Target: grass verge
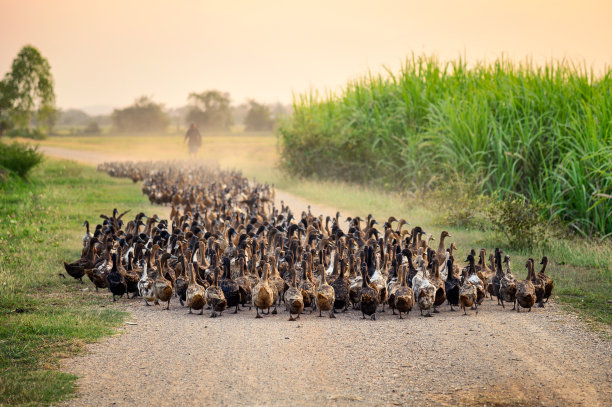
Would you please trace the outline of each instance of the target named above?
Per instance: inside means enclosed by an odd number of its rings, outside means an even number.
[[[28,182],[13,176],[0,184],[0,302],[0,405],[48,405],[65,398],[75,391],[75,376],[57,370],[60,358],[72,355],[82,350],[85,344],[111,334],[123,320],[126,314],[108,306],[108,296],[94,294],[88,285],[81,285],[71,278],[61,279],[57,273],[64,272],[61,261],[78,259],[83,230],[80,226],[85,219],[101,213],[109,213],[113,207],[154,211],[140,191],[129,180],[113,179],[98,173],[92,168],[65,161],[49,159],[32,171]]]

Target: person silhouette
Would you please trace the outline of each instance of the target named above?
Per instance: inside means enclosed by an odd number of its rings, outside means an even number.
[[[196,156],[201,145],[202,141],[201,135],[195,123],[191,123],[191,124],[184,138],[184,142],[188,141],[188,150],[190,156]]]

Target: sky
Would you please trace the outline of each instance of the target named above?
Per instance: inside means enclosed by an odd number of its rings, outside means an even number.
[[[93,1],[77,0],[0,0],[0,75],[4,76],[21,47],[27,44],[37,46],[51,64],[58,106],[64,108],[107,109],[126,106],[143,94],[171,108],[186,105],[189,93],[213,89],[229,92],[234,103],[239,104],[251,98],[267,103],[290,103],[293,95],[313,90],[338,91],[348,81],[371,72],[381,72],[385,66],[396,72],[407,56],[418,54],[437,55],[442,61],[463,57],[470,63],[493,60],[502,55],[515,60],[530,59],[538,65],[552,59],[567,58],[601,71],[612,64],[612,0],[528,0],[462,0],[292,1],[118,0]]]

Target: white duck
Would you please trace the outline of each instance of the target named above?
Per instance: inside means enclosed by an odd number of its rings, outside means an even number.
[[[413,279],[413,288],[415,295],[420,310],[422,316],[424,310],[430,311],[424,316],[431,317],[432,315],[430,310],[434,303],[436,288],[429,280],[423,259],[419,256],[417,259],[418,269],[418,273]]]
[[[155,290],[155,281],[151,278],[148,275],[149,262],[148,261],[144,263],[143,272],[141,277],[137,285],[139,292],[140,296],[145,300],[145,305],[149,306],[149,301],[155,301],[156,297]]]

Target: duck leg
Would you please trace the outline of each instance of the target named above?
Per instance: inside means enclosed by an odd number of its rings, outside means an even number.
[[[273,315],[276,315],[277,313],[277,305],[275,304],[274,310],[272,312]]]
[[[169,310],[170,302],[170,300],[168,300],[167,305],[168,306],[164,309]]]
[[[216,318],[217,316],[216,311],[215,313],[214,309],[210,315],[210,318]]]
[[[374,312],[371,317],[371,320],[375,321],[376,319],[376,315]]]
[[[397,311],[399,312],[399,319],[403,319],[401,311]]]
[[[189,314],[192,314],[192,309],[193,308],[189,307]]]
[[[233,313],[233,314],[237,314],[238,312],[238,310],[239,304],[236,304],[236,308],[234,312]]]
[[[331,312],[330,313],[330,318],[331,318],[335,319],[336,317],[333,311]]]
[[[434,306],[433,309],[433,313],[439,313],[439,311],[438,311],[436,306]]]
[[[116,302],[116,299],[114,293],[113,296],[113,302]]]
[[[450,304],[450,310],[451,312],[455,312],[455,309],[454,311],[453,306],[454,305]]]
[[[544,302],[542,301],[540,301],[538,305],[539,308],[544,308],[545,306],[544,307]]]
[[[200,312],[199,315],[203,315],[204,307],[202,307]]]
[[[82,277],[80,277],[79,280],[81,284],[85,284],[84,283],[82,279]]]
[[[295,320],[291,314],[291,311],[290,313],[289,311],[290,315],[289,321],[296,321],[296,318]]]
[[[259,313],[259,308],[256,307],[256,314],[257,312],[256,318],[262,318],[262,317]],[[262,312],[263,314],[263,311]]]

